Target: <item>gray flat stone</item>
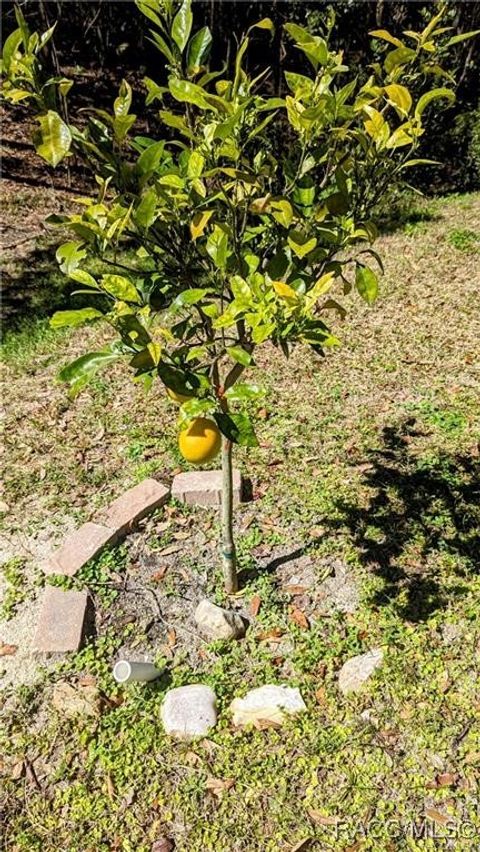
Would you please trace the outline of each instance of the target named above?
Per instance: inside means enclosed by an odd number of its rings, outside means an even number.
[[[112,529],[119,538],[127,534],[137,522],[167,501],[170,495],[170,489],[161,483],[149,477],[131,488],[107,506],[98,516],[99,522]]]
[[[207,506],[221,506],[222,482],[222,470],[203,471],[199,470],[179,474],[175,476],[172,485],[172,496],[179,501],[192,505]],[[233,469],[233,500],[235,505],[241,501],[242,482],[239,469]]]
[[[375,649],[364,654],[356,656],[347,661],[342,667],[339,673],[338,680],[339,689],[343,694],[358,691],[371,676],[375,670],[380,666],[383,660],[383,651],[380,649]]]
[[[242,698],[235,698],[230,707],[233,717],[233,724],[240,726],[260,722],[273,722],[281,725],[287,715],[293,715],[306,710],[306,706],[298,688],[289,687],[284,685],[265,685],[265,686],[251,690]]]
[[[216,699],[215,693],[210,687],[200,684],[194,684],[172,689],[166,695],[161,710],[161,717],[166,733],[178,739],[191,739],[206,736],[215,725],[217,720]]]
[[[47,586],[44,591],[36,633],[33,640],[33,650],[42,652],[53,653],[75,652],[80,648],[83,640],[86,618],[88,599],[87,591],[64,590],[53,586]]]
[[[204,599],[198,605],[195,611],[194,618],[203,635],[211,640],[222,639],[226,640],[242,638],[245,634],[246,630],[246,626],[242,617],[237,613],[223,608],[212,603],[208,600]]]
[[[62,574],[68,576],[73,576],[91,559],[98,555],[105,547],[114,542],[117,537],[115,530],[103,525],[91,522],[87,522],[67,537],[61,547],[47,558],[42,567],[45,574]]]

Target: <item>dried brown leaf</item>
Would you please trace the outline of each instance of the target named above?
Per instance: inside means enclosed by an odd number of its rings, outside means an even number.
[[[327,826],[336,825],[338,822],[338,818],[334,816],[328,816],[324,815],[319,811],[315,809],[309,809],[308,814],[312,821],[320,825]]]
[[[425,816],[429,819],[441,825],[445,825],[451,821],[450,817],[437,810],[433,808],[425,808]]]
[[[18,646],[4,643],[0,644],[0,656],[10,656],[15,654],[18,649]]]
[[[221,779],[210,776],[207,780],[205,785],[207,790],[208,790],[218,797],[222,797],[223,793],[231,789],[235,785],[235,780],[231,778],[227,779]]]
[[[257,641],[263,641],[268,640],[274,638],[278,638],[284,635],[285,632],[286,631],[279,627],[275,627],[260,633],[256,637]]]
[[[155,572],[150,576],[150,580],[153,582],[160,582],[164,577],[169,567],[165,565]]]
[[[172,852],[174,849],[174,845],[173,841],[166,837],[161,837],[153,843],[151,848],[151,852]]]
[[[252,616],[255,617],[257,616],[261,605],[261,599],[259,595],[254,595],[251,600],[249,609]]]
[[[289,612],[289,620],[296,625],[302,629],[308,630],[310,625],[307,617],[304,612],[297,607],[291,605]]]

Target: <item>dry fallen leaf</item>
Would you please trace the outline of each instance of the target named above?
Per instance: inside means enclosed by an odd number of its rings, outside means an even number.
[[[300,850],[307,850],[311,843],[312,838],[304,838],[294,845],[295,846],[290,847],[290,852],[300,852]]]
[[[272,719],[255,719],[253,722],[254,727],[260,731],[266,730],[271,728],[278,729],[282,727],[281,723]]]
[[[168,569],[168,566],[162,566],[159,570],[153,573],[150,577],[150,581],[153,582],[160,582],[164,577]]]
[[[274,638],[278,638],[284,635],[285,631],[280,627],[276,627],[260,633],[256,637],[257,641],[263,641]]]
[[[171,852],[174,848],[173,841],[165,837],[161,837],[153,843],[151,848],[151,852]]]
[[[15,654],[18,648],[19,647],[15,645],[5,644],[0,644],[0,656],[10,656]]]
[[[441,773],[436,776],[436,782],[438,787],[446,787],[451,786],[455,784],[457,780],[457,775],[452,773]]]
[[[224,794],[223,793],[231,789],[235,785],[235,780],[231,778],[227,779],[220,779],[216,778],[212,777],[207,778],[206,785],[206,789],[212,792],[215,796],[220,797]]]
[[[173,648],[175,646],[176,642],[176,631],[173,629],[171,629],[167,631],[167,640],[169,647]]]
[[[327,703],[326,696],[326,692],[325,687],[321,686],[316,690],[315,695],[317,703],[322,706],[326,704]]]
[[[66,681],[59,681],[53,688],[52,693],[51,702],[55,709],[66,716],[71,717],[78,715],[83,716],[94,716],[98,714],[100,710],[100,697],[97,687],[93,685],[87,685],[83,686],[79,684],[74,686]]]
[[[289,620],[295,624],[302,629],[309,630],[309,622],[304,612],[295,606],[291,606],[289,612]]]
[[[309,809],[308,812],[309,817],[317,824],[326,826],[335,825],[338,823],[338,818],[333,816],[327,816],[323,815],[320,811],[313,809]]]
[[[250,608],[250,613],[253,617],[257,617],[261,604],[261,599],[258,595],[254,595],[251,600],[249,610]]]
[[[451,822],[451,817],[448,816],[437,810],[433,808],[425,808],[425,815],[428,819],[432,820],[437,823],[442,825],[446,825],[447,823]]]
[[[115,793],[113,782],[109,774],[106,777],[106,785],[108,797],[113,801]]]
[[[284,587],[284,591],[288,594],[294,596],[303,594],[308,591],[308,587],[299,585],[288,585]]]
[[[160,556],[165,556],[174,554],[181,550],[181,547],[176,545],[171,545],[158,552],[159,557]]]

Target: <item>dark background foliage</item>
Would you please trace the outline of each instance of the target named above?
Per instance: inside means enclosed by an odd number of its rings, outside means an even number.
[[[333,7],[336,17],[333,40],[336,47],[344,50],[347,65],[365,68],[374,55],[368,31],[375,28],[386,28],[396,35],[407,29],[419,30],[438,7],[435,2],[401,2],[381,0],[338,0],[333,4],[323,0],[301,2],[297,0],[244,2],[236,0],[199,0],[193,4],[197,27],[208,23],[214,35],[213,65],[219,66],[224,61],[230,62],[235,51],[236,41],[250,24],[266,16],[271,17],[276,25],[275,37],[271,40],[262,31],[253,36],[248,60],[252,69],[270,66],[269,84],[276,93],[283,92],[283,71],[291,63],[292,51],[287,55],[285,38],[281,24],[290,19],[316,28]],[[148,21],[140,14],[132,0],[115,1],[103,0],[22,0],[22,9],[31,27],[43,29],[58,21],[50,60],[77,81],[70,97],[77,107],[95,101],[107,104],[112,100],[112,83],[126,75],[140,95],[142,75],[146,74],[161,82],[163,74],[163,59],[148,39]],[[458,97],[456,106],[438,110],[430,118],[430,130],[423,144],[422,155],[442,162],[442,166],[416,170],[415,185],[427,192],[467,191],[480,187],[480,167],[479,36],[457,46],[454,61],[458,82]],[[451,2],[448,8],[448,22],[455,32],[465,32],[480,28],[480,2]],[[4,0],[4,36],[14,27],[13,1]],[[141,97],[137,97],[135,107],[140,118],[150,124],[156,113],[143,110]]]

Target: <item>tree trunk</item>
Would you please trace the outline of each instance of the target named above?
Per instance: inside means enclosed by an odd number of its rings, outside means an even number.
[[[233,488],[232,465],[232,442],[222,435],[222,493],[221,516],[221,536],[222,564],[226,593],[231,594],[238,590],[238,584],[235,547],[233,537]]]

